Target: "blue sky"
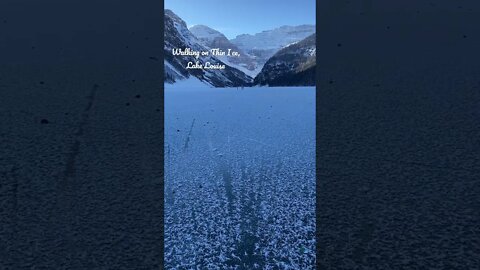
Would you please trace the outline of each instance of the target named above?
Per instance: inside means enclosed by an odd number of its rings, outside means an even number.
[[[165,9],[170,9],[185,21],[189,27],[193,25],[200,24],[206,25],[223,33],[230,39],[235,37],[240,34],[252,34],[271,29],[284,25],[288,25],[315,24],[315,0],[211,0],[165,0]]]

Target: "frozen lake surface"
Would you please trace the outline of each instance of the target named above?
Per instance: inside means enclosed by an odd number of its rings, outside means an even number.
[[[321,63],[316,72],[322,76],[317,82],[318,171],[317,194],[318,198],[317,229],[319,246],[317,255],[318,269],[479,269],[480,259],[480,141],[480,64],[476,57],[480,43],[479,4],[476,12],[465,12],[473,3],[462,3],[465,11],[452,7],[458,11],[449,12],[426,5],[424,10],[419,9],[420,1],[408,3],[397,3],[412,10],[404,12],[384,12],[375,4],[375,11],[367,16],[352,12],[348,17],[341,15],[328,17],[329,9],[319,15],[323,42],[318,44],[317,53]],[[394,1],[382,1],[384,8],[393,5]],[[447,5],[447,1],[435,1],[439,5]]]
[[[167,269],[255,269],[314,269],[315,265],[315,87],[225,89],[188,86],[167,85],[165,92],[165,265]]]

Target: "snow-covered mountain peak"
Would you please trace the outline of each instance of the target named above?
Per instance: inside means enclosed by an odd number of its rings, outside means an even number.
[[[204,82],[216,87],[225,87],[244,86],[252,83],[252,78],[239,70],[227,65],[222,69],[186,68],[189,65],[197,64],[201,66],[226,65],[219,58],[210,55],[197,58],[192,55],[174,56],[172,51],[176,49],[184,50],[188,49],[194,51],[206,51],[210,48],[204,45],[194,34],[189,31],[185,22],[170,10],[165,10],[165,16],[164,20],[165,30],[165,39],[164,48],[165,56],[164,60],[165,74],[165,81],[171,83],[193,76]]]
[[[298,42],[289,45],[281,49],[268,60],[263,67],[261,72],[255,77],[255,84],[275,86],[296,85],[315,85],[316,49],[316,37],[314,33],[308,37]]]
[[[211,41],[215,39],[216,38],[226,38],[222,33],[207,26],[203,25],[195,25],[189,28],[189,29],[197,38]]]
[[[167,9],[165,9],[165,17],[167,17],[171,19],[172,21],[177,23],[181,25],[186,28],[188,28],[187,27],[186,23],[171,10]]]
[[[271,30],[266,30],[252,35],[250,34],[245,34],[239,35],[235,38],[230,41],[236,45],[243,50],[248,51],[259,49],[264,50],[275,49],[279,49],[291,43],[296,42],[305,38],[315,32],[315,25],[307,25],[289,26],[285,25]]]

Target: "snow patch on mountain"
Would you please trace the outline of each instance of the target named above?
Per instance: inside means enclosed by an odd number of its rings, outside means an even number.
[[[203,25],[195,25],[189,28],[189,29],[198,39],[202,40],[206,40],[213,41],[215,38],[224,37],[224,35],[218,31],[215,30],[207,26]]]
[[[256,66],[255,68],[251,70],[244,64],[233,63],[228,56],[217,56],[218,60],[219,59],[226,64],[243,72],[247,75],[253,78],[262,70],[263,65],[259,66],[261,65]]]
[[[189,62],[205,66],[207,62],[211,65],[219,64],[224,65],[222,61],[211,55],[207,56],[203,56],[198,59],[191,55],[179,56],[173,56],[172,49],[184,49],[188,48],[193,51],[207,51],[210,49],[203,45],[201,41],[190,32],[185,22],[170,10],[165,10],[165,43],[164,47],[165,57],[164,65],[165,69],[165,82],[170,83],[193,76],[215,87],[231,87],[246,86],[251,84],[253,79],[238,69],[226,65],[225,69],[187,69],[186,67]]]
[[[256,84],[274,86],[298,86],[315,85],[316,50],[315,34],[313,34],[303,40],[290,45],[284,48],[279,51],[267,61],[262,70],[255,78],[254,83]]]
[[[203,25],[196,25],[189,28],[190,31],[197,37],[201,44],[208,48],[213,49],[220,49],[223,51],[228,52],[228,50],[234,51],[239,53],[241,55],[239,57],[235,56],[235,57],[224,55],[226,56],[214,56],[224,63],[243,72],[249,76],[253,78],[260,72],[263,66],[264,62],[259,62],[257,58],[247,53],[239,48],[228,40],[222,33],[207,26]]]

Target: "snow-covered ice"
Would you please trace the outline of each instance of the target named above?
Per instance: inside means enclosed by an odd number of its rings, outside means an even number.
[[[281,88],[210,88],[201,84],[166,85],[165,96],[165,265],[167,269],[264,269],[315,269],[315,87]]]
[[[318,81],[317,120],[318,177],[317,186],[318,207],[317,218],[318,251],[317,260],[320,269],[479,269],[480,261],[480,195],[480,66],[477,55],[480,44],[479,1],[462,1],[463,9],[457,9],[458,3],[442,0],[430,5],[425,1],[373,1],[374,10],[369,14],[358,12],[336,15],[326,7],[318,16],[322,39],[317,51],[320,63],[316,72],[322,76]],[[381,11],[382,6],[396,11],[392,12]],[[445,10],[448,4],[454,12]],[[470,13],[469,8],[477,10]]]

